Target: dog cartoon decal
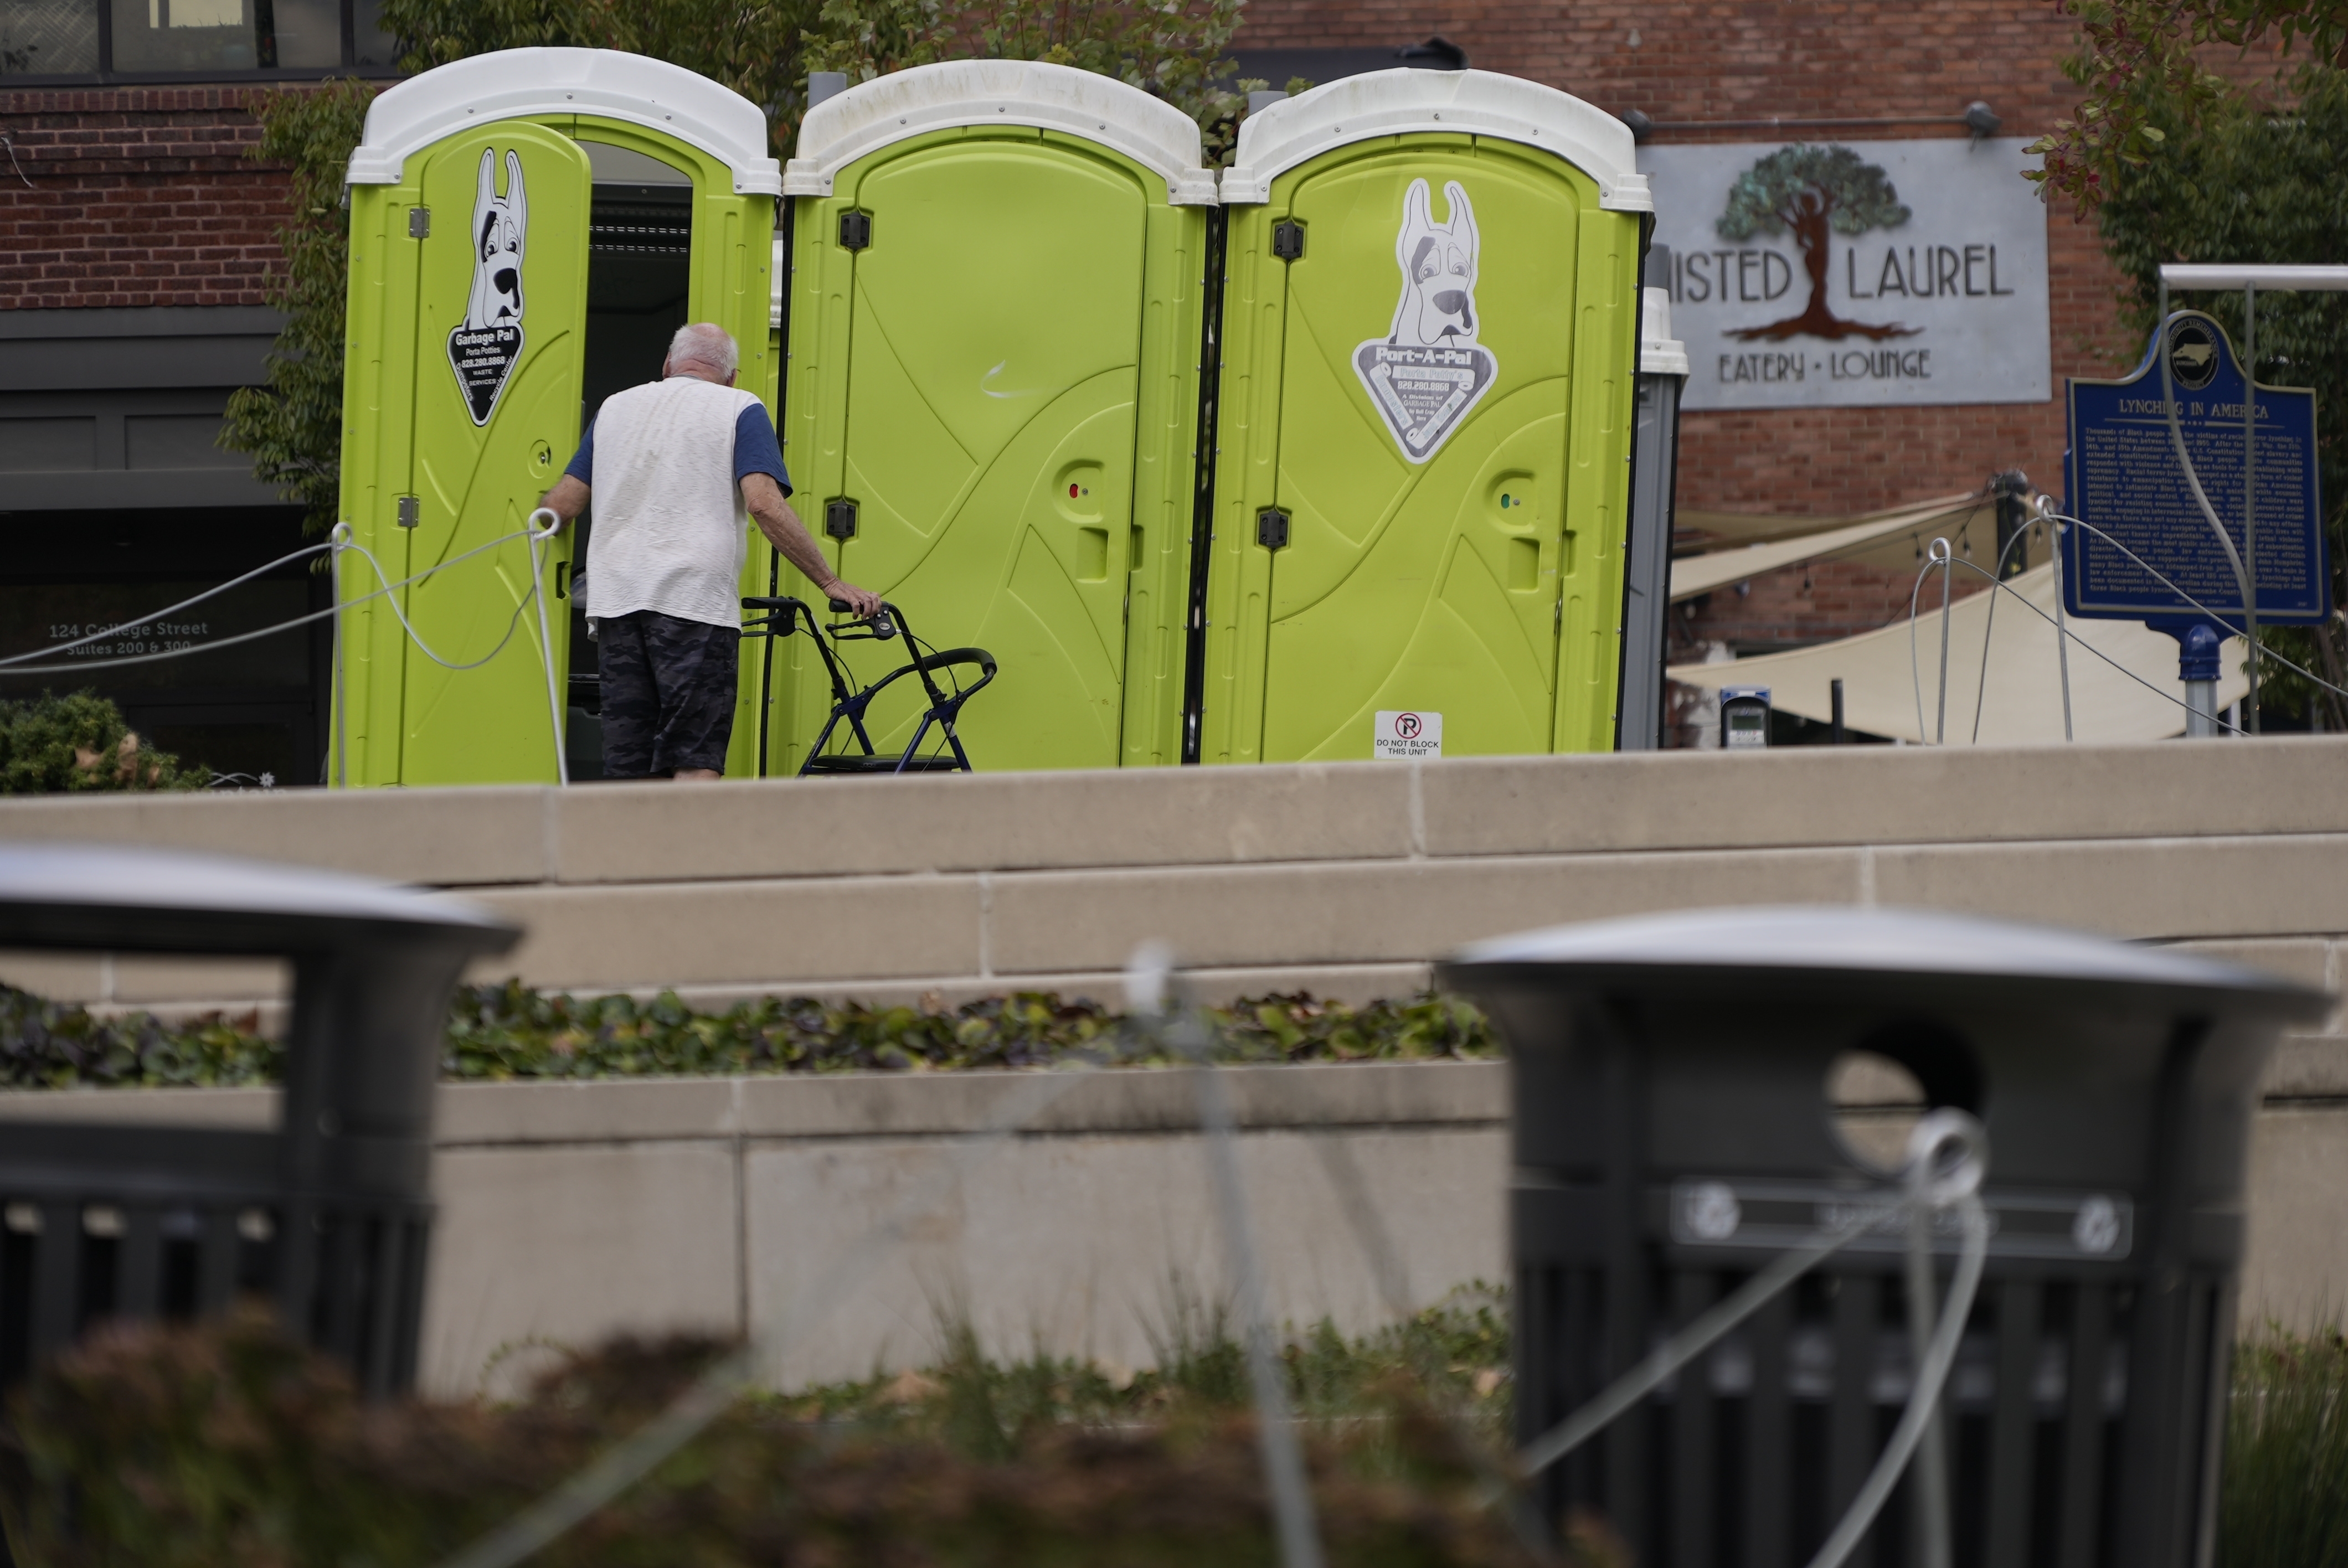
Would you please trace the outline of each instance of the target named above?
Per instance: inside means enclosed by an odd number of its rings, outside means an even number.
[[[1408,462],[1426,462],[1464,419],[1497,376],[1497,356],[1478,340],[1481,323],[1475,297],[1481,244],[1469,197],[1459,181],[1446,182],[1447,220],[1439,224],[1433,219],[1428,184],[1424,179],[1413,180],[1406,192],[1395,251],[1403,283],[1388,334],[1359,344],[1353,358],[1358,377]]]
[[[474,258],[470,296],[464,322],[449,333],[448,354],[472,420],[478,427],[488,424],[523,348],[523,263],[528,234],[528,210],[522,166],[517,149],[505,152],[506,192],[501,198],[496,189],[497,158],[493,149],[483,149],[469,234]]]

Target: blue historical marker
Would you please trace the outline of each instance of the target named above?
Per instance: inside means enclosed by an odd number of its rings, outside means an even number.
[[[2187,630],[2209,619],[2182,595],[2189,595],[2236,632],[2243,629],[2242,596],[2234,571],[2189,487],[2168,417],[2158,362],[2151,350],[2124,381],[2069,381],[2068,499],[2071,514],[2111,538],[2075,527],[2064,530],[2064,591],[2070,615],[2140,620],[2185,641]],[[2262,625],[2320,622],[2330,614],[2329,581],[2318,486],[2315,395],[2312,389],[2258,387],[2256,395],[2255,565],[2245,549],[2245,374],[2228,339],[2215,320],[2196,311],[2171,314],[2155,343],[2167,353],[2178,425],[2199,484],[2256,582],[2255,615]],[[2109,541],[2115,538],[2184,592],[2173,591]]]

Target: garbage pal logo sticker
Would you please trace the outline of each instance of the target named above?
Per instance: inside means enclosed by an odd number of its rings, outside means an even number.
[[[507,191],[502,198],[496,191],[496,152],[486,148],[481,156],[470,233],[475,257],[471,291],[465,321],[449,333],[448,356],[472,421],[478,426],[487,425],[524,346],[522,266],[527,235],[527,206],[521,164],[517,150],[506,151]]]
[[[1365,389],[1408,461],[1418,465],[1432,457],[1497,378],[1497,357],[1477,341],[1479,321],[1474,293],[1478,270],[1479,240],[1469,199],[1458,181],[1446,182],[1447,220],[1439,225],[1433,219],[1427,181],[1414,179],[1406,195],[1395,254],[1402,277],[1400,296],[1387,336],[1361,343],[1353,363]]]

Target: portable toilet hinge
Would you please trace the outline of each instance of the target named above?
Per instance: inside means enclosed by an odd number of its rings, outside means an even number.
[[[1303,254],[1305,234],[1302,225],[1292,220],[1284,220],[1276,226],[1273,232],[1272,247],[1273,254],[1281,260],[1292,261]]]
[[[1259,543],[1268,549],[1276,550],[1285,548],[1289,541],[1290,519],[1287,514],[1276,507],[1265,509],[1259,514],[1258,526]]]
[[[407,221],[407,231],[410,238],[419,240],[427,238],[430,232],[431,214],[429,207],[419,207],[410,208]]]
[[[833,538],[844,541],[856,536],[858,529],[858,505],[856,501],[843,498],[828,502],[825,510],[825,532]]]
[[[850,210],[840,214],[839,231],[840,247],[855,252],[870,246],[871,234],[871,215],[860,211]]]
[[[398,527],[405,528],[415,528],[420,524],[420,497],[410,495],[398,497],[396,506],[396,522]]]

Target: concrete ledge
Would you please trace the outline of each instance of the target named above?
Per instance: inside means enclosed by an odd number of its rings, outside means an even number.
[[[1530,926],[1678,907],[1761,902],[1901,903],[2002,914],[2165,941],[2334,940],[2348,920],[2348,737],[2106,748],[1807,748],[1758,754],[1674,753],[847,780],[468,789],[0,801],[0,837],[98,838],[262,856],[466,889],[530,927],[524,945],[477,976],[588,992],[676,989],[706,1002],[784,991],[894,1001],[1048,987],[1114,996],[1113,977],[1142,938],[1169,939],[1185,962],[1214,971],[1207,995],[1311,988],[1355,998],[1413,989],[1430,961],[1465,942]],[[0,959],[0,974],[39,975],[61,1000],[241,1010],[269,997],[223,979]],[[2316,946],[2257,958],[2311,974]]]

